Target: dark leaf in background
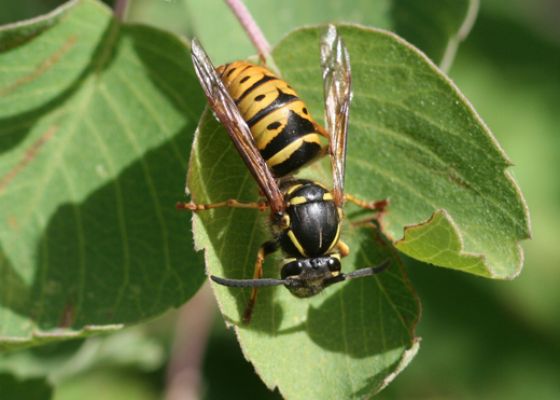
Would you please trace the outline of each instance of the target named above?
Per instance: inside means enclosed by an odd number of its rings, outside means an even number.
[[[351,22],[358,23],[394,31],[421,49],[437,64],[447,68],[451,63],[458,44],[468,33],[476,16],[479,0],[431,0],[419,2],[412,0],[393,0],[380,2],[367,0],[347,1],[334,1],[312,0],[303,2],[298,0],[285,0],[280,3],[270,3],[257,0],[246,0],[245,3],[262,29],[267,39],[273,44],[278,42],[290,31],[304,25]],[[146,2],[146,7],[141,7],[132,16],[149,23],[153,15],[150,6],[163,12],[166,7],[185,14],[187,19],[186,23],[171,25],[181,32],[197,36],[207,48],[216,64],[244,58],[255,52],[251,43],[223,1],[219,0],[198,1],[186,0],[158,8],[154,3]],[[168,14],[173,20],[172,12]]]
[[[52,388],[45,379],[38,378],[30,379],[19,379],[13,375],[6,373],[0,373],[0,393],[2,394],[2,398],[8,400],[15,399],[38,400],[48,400],[52,398]]]

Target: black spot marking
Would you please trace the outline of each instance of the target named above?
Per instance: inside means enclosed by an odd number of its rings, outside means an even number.
[[[263,109],[258,112],[250,119],[246,121],[249,127],[251,127],[256,124],[256,123],[267,115],[276,110],[298,99],[298,97],[293,95],[287,94],[283,92],[279,89],[277,89],[278,93],[278,97],[271,103]]]
[[[262,94],[257,96],[253,99],[258,102],[264,99],[266,97],[264,96],[266,95]]]
[[[245,76],[245,77],[241,79],[240,84],[242,84],[251,78],[249,77],[251,76]]]
[[[227,72],[226,77],[228,77],[238,68],[234,67],[232,68]]]
[[[302,110],[302,112],[306,115],[308,115],[308,111],[306,107],[305,106]]]
[[[274,80],[278,79],[272,76],[268,76],[264,75],[263,78],[254,83],[248,88],[236,99],[235,100],[236,104],[240,104],[238,103],[247,95],[252,91],[257,88],[264,83],[273,80]]]
[[[268,125],[267,128],[269,130],[274,130],[281,126],[281,123],[277,121],[275,122],[274,122]]]

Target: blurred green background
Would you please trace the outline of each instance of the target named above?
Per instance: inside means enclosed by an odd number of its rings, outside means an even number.
[[[417,332],[422,339],[420,351],[411,364],[378,398],[385,399],[528,399],[560,399],[560,244],[560,178],[555,178],[560,145],[560,2],[553,0],[482,1],[477,20],[471,33],[461,46],[449,74],[485,120],[515,165],[512,170],[528,202],[533,226],[533,239],[523,243],[526,259],[524,270],[516,280],[509,282],[492,281],[408,261],[410,276],[422,302],[423,314]],[[9,369],[28,379],[47,371],[56,385],[53,390],[53,399],[99,399],[101,385],[104,399],[160,399],[165,383],[165,365],[172,344],[178,312],[171,312],[157,320],[110,337],[88,339],[1,356],[0,371]],[[280,398],[279,394],[268,392],[243,357],[232,332],[226,329],[217,315],[203,364],[203,392],[206,399],[239,398]],[[192,15],[213,10],[216,0],[203,6],[201,0],[133,0],[127,19],[146,23],[183,34],[190,34],[197,29]],[[53,0],[2,0],[0,23],[24,19],[47,11],[62,2]],[[44,398],[52,390],[43,381],[15,380],[12,375],[0,372],[0,391],[34,388],[27,398]],[[272,43],[291,28],[280,25],[272,28]],[[246,41],[230,58],[235,58],[252,51]],[[228,55],[226,49],[214,49],[218,58]],[[345,6],[351,7],[355,2],[346,1]]]

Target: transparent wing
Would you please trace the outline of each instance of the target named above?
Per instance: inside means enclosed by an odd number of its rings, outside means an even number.
[[[197,40],[193,38],[191,54],[196,73],[202,86],[211,107],[217,117],[226,129],[239,153],[258,184],[262,192],[266,197],[271,208],[272,212],[282,212],[285,208],[282,194],[267,164],[256,147],[249,128],[241,116],[235,103],[227,91],[205,51]]]
[[[341,38],[333,25],[329,25],[327,32],[322,39],[321,48],[321,63],[323,71],[323,76],[325,103],[325,115],[326,127],[330,137],[330,153],[333,176],[333,197],[336,205],[341,206],[344,202],[344,181],[348,122],[351,97],[351,70],[348,52]]]

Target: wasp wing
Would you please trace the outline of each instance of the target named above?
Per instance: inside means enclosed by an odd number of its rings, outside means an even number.
[[[321,48],[321,62],[323,73],[325,104],[325,115],[326,127],[330,137],[330,155],[333,174],[333,197],[336,205],[341,206],[344,202],[344,181],[348,122],[351,97],[351,70],[348,52],[334,25],[329,25],[327,32],[322,39]]]
[[[268,200],[272,212],[280,212],[285,209],[283,196],[268,166],[255,145],[250,129],[240,114],[238,109],[217,73],[208,56],[198,41],[193,38],[191,54],[196,73],[208,100],[211,108],[228,133],[242,158],[257,182],[261,190]]]

